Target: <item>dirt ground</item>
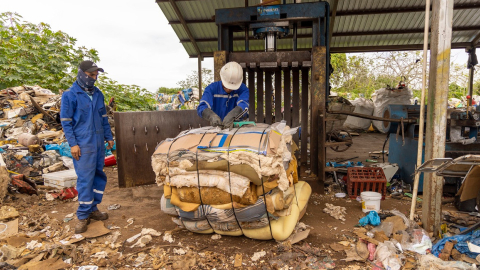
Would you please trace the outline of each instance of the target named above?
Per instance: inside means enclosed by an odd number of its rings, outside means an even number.
[[[227,261],[218,260],[219,265],[211,262],[218,269],[233,269],[234,258],[236,254],[243,254],[243,269],[271,269],[266,261],[262,259],[253,263],[250,259],[255,252],[266,251],[268,256],[273,256],[279,252],[278,244],[275,240],[265,241],[254,240],[243,236],[237,237],[222,236],[219,240],[213,240],[211,235],[205,235],[195,234],[185,230],[175,230],[177,226],[168,215],[164,214],[160,209],[160,200],[163,192],[162,188],[155,185],[142,186],[131,188],[119,188],[118,184],[117,169],[113,167],[105,168],[108,178],[108,182],[100,209],[108,212],[110,218],[104,222],[106,227],[119,226],[121,234],[118,241],[122,241],[138,233],[144,228],[152,228],[160,232],[172,231],[174,243],[165,242],[162,237],[154,237],[152,242],[146,247],[175,245],[189,248],[198,252],[206,253],[211,252],[224,256]],[[332,192],[321,195],[314,191],[308,204],[307,211],[301,221],[311,228],[308,238],[296,245],[302,245],[307,243],[313,248],[319,248],[324,255],[329,255],[336,265],[335,269],[369,269],[370,265],[366,263],[347,263],[341,260],[345,258],[344,252],[335,252],[329,248],[329,244],[345,240],[354,239],[353,229],[363,215],[360,202],[346,198],[335,198]],[[338,153],[328,150],[327,159],[359,157],[353,160],[365,162],[369,151],[381,150],[385,136],[381,134],[369,134],[363,133],[353,139],[355,144],[346,152]],[[31,197],[20,195],[18,201],[22,205],[31,205],[20,212],[39,211],[59,220],[63,220],[66,215],[75,212],[78,204],[77,202],[56,202],[38,201]],[[387,197],[385,201],[381,201],[381,208],[388,210],[396,209],[407,215],[410,207],[410,200],[398,200]],[[346,221],[337,220],[323,212],[326,203],[347,207]],[[119,251],[125,254],[139,253],[139,248],[132,249],[125,245]],[[110,204],[121,204],[121,209],[106,211]],[[73,227],[76,222],[76,218],[63,224]],[[126,228],[128,218],[134,218],[134,223]],[[109,262],[108,265],[114,266],[116,262]],[[355,264],[362,268],[357,268]]]

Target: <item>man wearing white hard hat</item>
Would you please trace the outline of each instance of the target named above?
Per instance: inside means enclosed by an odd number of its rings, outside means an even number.
[[[214,82],[207,86],[200,101],[197,111],[198,115],[210,122],[211,126],[220,126],[224,128],[229,128],[233,127],[233,122],[241,119],[248,114],[249,100],[249,90],[243,82],[243,69],[237,62],[229,62],[223,66],[220,72],[221,81]]]

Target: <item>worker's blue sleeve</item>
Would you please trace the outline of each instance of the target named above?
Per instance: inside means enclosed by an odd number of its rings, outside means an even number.
[[[76,108],[76,102],[75,98],[71,92],[66,92],[62,95],[61,102],[60,118],[64,133],[70,147],[76,146],[78,144],[73,131],[73,118]]]
[[[197,113],[201,118],[202,116],[202,114],[205,109],[208,108],[212,109],[213,105],[213,93],[212,93],[214,89],[212,89],[212,84],[206,87],[201,99],[198,107],[197,108]]]
[[[113,141],[113,136],[111,130],[110,123],[109,125],[108,118],[106,108],[104,105],[101,109],[102,119],[102,123],[104,131],[104,137],[106,141]],[[105,105],[103,93],[102,95],[102,103]]]
[[[240,88],[236,91],[240,91],[238,93],[239,97],[237,102],[237,106],[240,106],[244,112],[249,106],[249,89],[244,85],[246,84],[242,84]]]

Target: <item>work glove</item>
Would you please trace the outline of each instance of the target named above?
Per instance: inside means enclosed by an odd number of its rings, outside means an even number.
[[[214,112],[209,108],[206,108],[202,113],[202,118],[210,122],[211,126],[215,127],[220,126],[222,125],[222,121],[220,117]]]
[[[229,128],[229,129],[233,127],[233,125],[235,118],[239,116],[243,111],[241,107],[237,106],[235,108],[228,113],[225,117],[223,121],[223,126],[225,129]]]

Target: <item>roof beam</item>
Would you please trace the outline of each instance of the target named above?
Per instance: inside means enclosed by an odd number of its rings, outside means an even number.
[[[332,38],[333,31],[335,23],[337,9],[339,0],[333,0],[332,8],[330,18],[329,32],[328,45],[330,46]]]
[[[336,11],[335,16],[350,16],[361,15],[384,14],[400,13],[419,12],[425,12],[425,6],[417,6],[419,7],[396,8],[373,9],[359,10],[352,10]],[[479,2],[458,4],[454,4],[454,10],[475,9],[480,9],[480,0]],[[185,20],[186,24],[195,23],[215,23],[215,19],[198,19],[194,20]],[[169,21],[169,24],[182,24],[182,21]],[[170,2],[170,0],[157,0],[156,3]],[[175,0],[178,1],[195,1],[193,0]],[[331,16],[333,16],[333,8],[332,12]]]
[[[396,8],[373,9],[359,10],[353,10],[337,11],[336,16],[349,16],[360,15],[383,14],[400,13],[419,12],[425,12],[425,6],[420,6],[416,7]],[[473,9],[480,9],[480,2],[476,2],[472,3],[454,4],[454,10]]]
[[[169,0],[169,2],[174,10],[177,16],[185,30],[189,38],[197,53],[197,55],[201,55],[201,52],[190,30],[179,9],[175,2],[175,0]]]
[[[480,33],[478,33],[473,39],[471,43],[473,47],[474,46],[475,46],[479,43],[480,39]]]
[[[330,48],[331,53],[349,53],[372,52],[395,51],[423,50],[423,44],[415,44],[413,45],[398,45],[376,46],[365,46],[343,47],[334,47]],[[471,46],[471,42],[464,42],[460,43],[452,43],[451,46],[452,49],[461,49],[466,48]],[[202,53],[202,57],[213,57],[213,52],[206,52]],[[306,49],[297,49],[300,51],[309,51],[312,49]],[[190,58],[197,58],[197,55],[190,55]],[[264,52],[257,50],[252,50],[249,52]],[[290,50],[277,50],[280,51],[292,51]],[[479,43],[476,47],[480,47]]]
[[[374,31],[347,32],[341,32],[333,33],[333,37],[354,36],[380,35],[408,34],[423,33],[425,29],[400,29],[398,30]],[[464,31],[480,31],[480,25],[476,26],[471,26],[453,27],[453,32]],[[219,40],[216,38],[202,38],[194,40],[197,42],[215,42]],[[296,38],[310,38],[313,36],[310,34],[299,34]],[[243,36],[241,37],[234,37],[234,40],[238,41],[245,40]],[[181,39],[180,42],[182,43],[191,42],[190,39]],[[291,35],[282,39],[291,39],[292,37]],[[253,40],[256,39],[252,36],[248,37]]]

